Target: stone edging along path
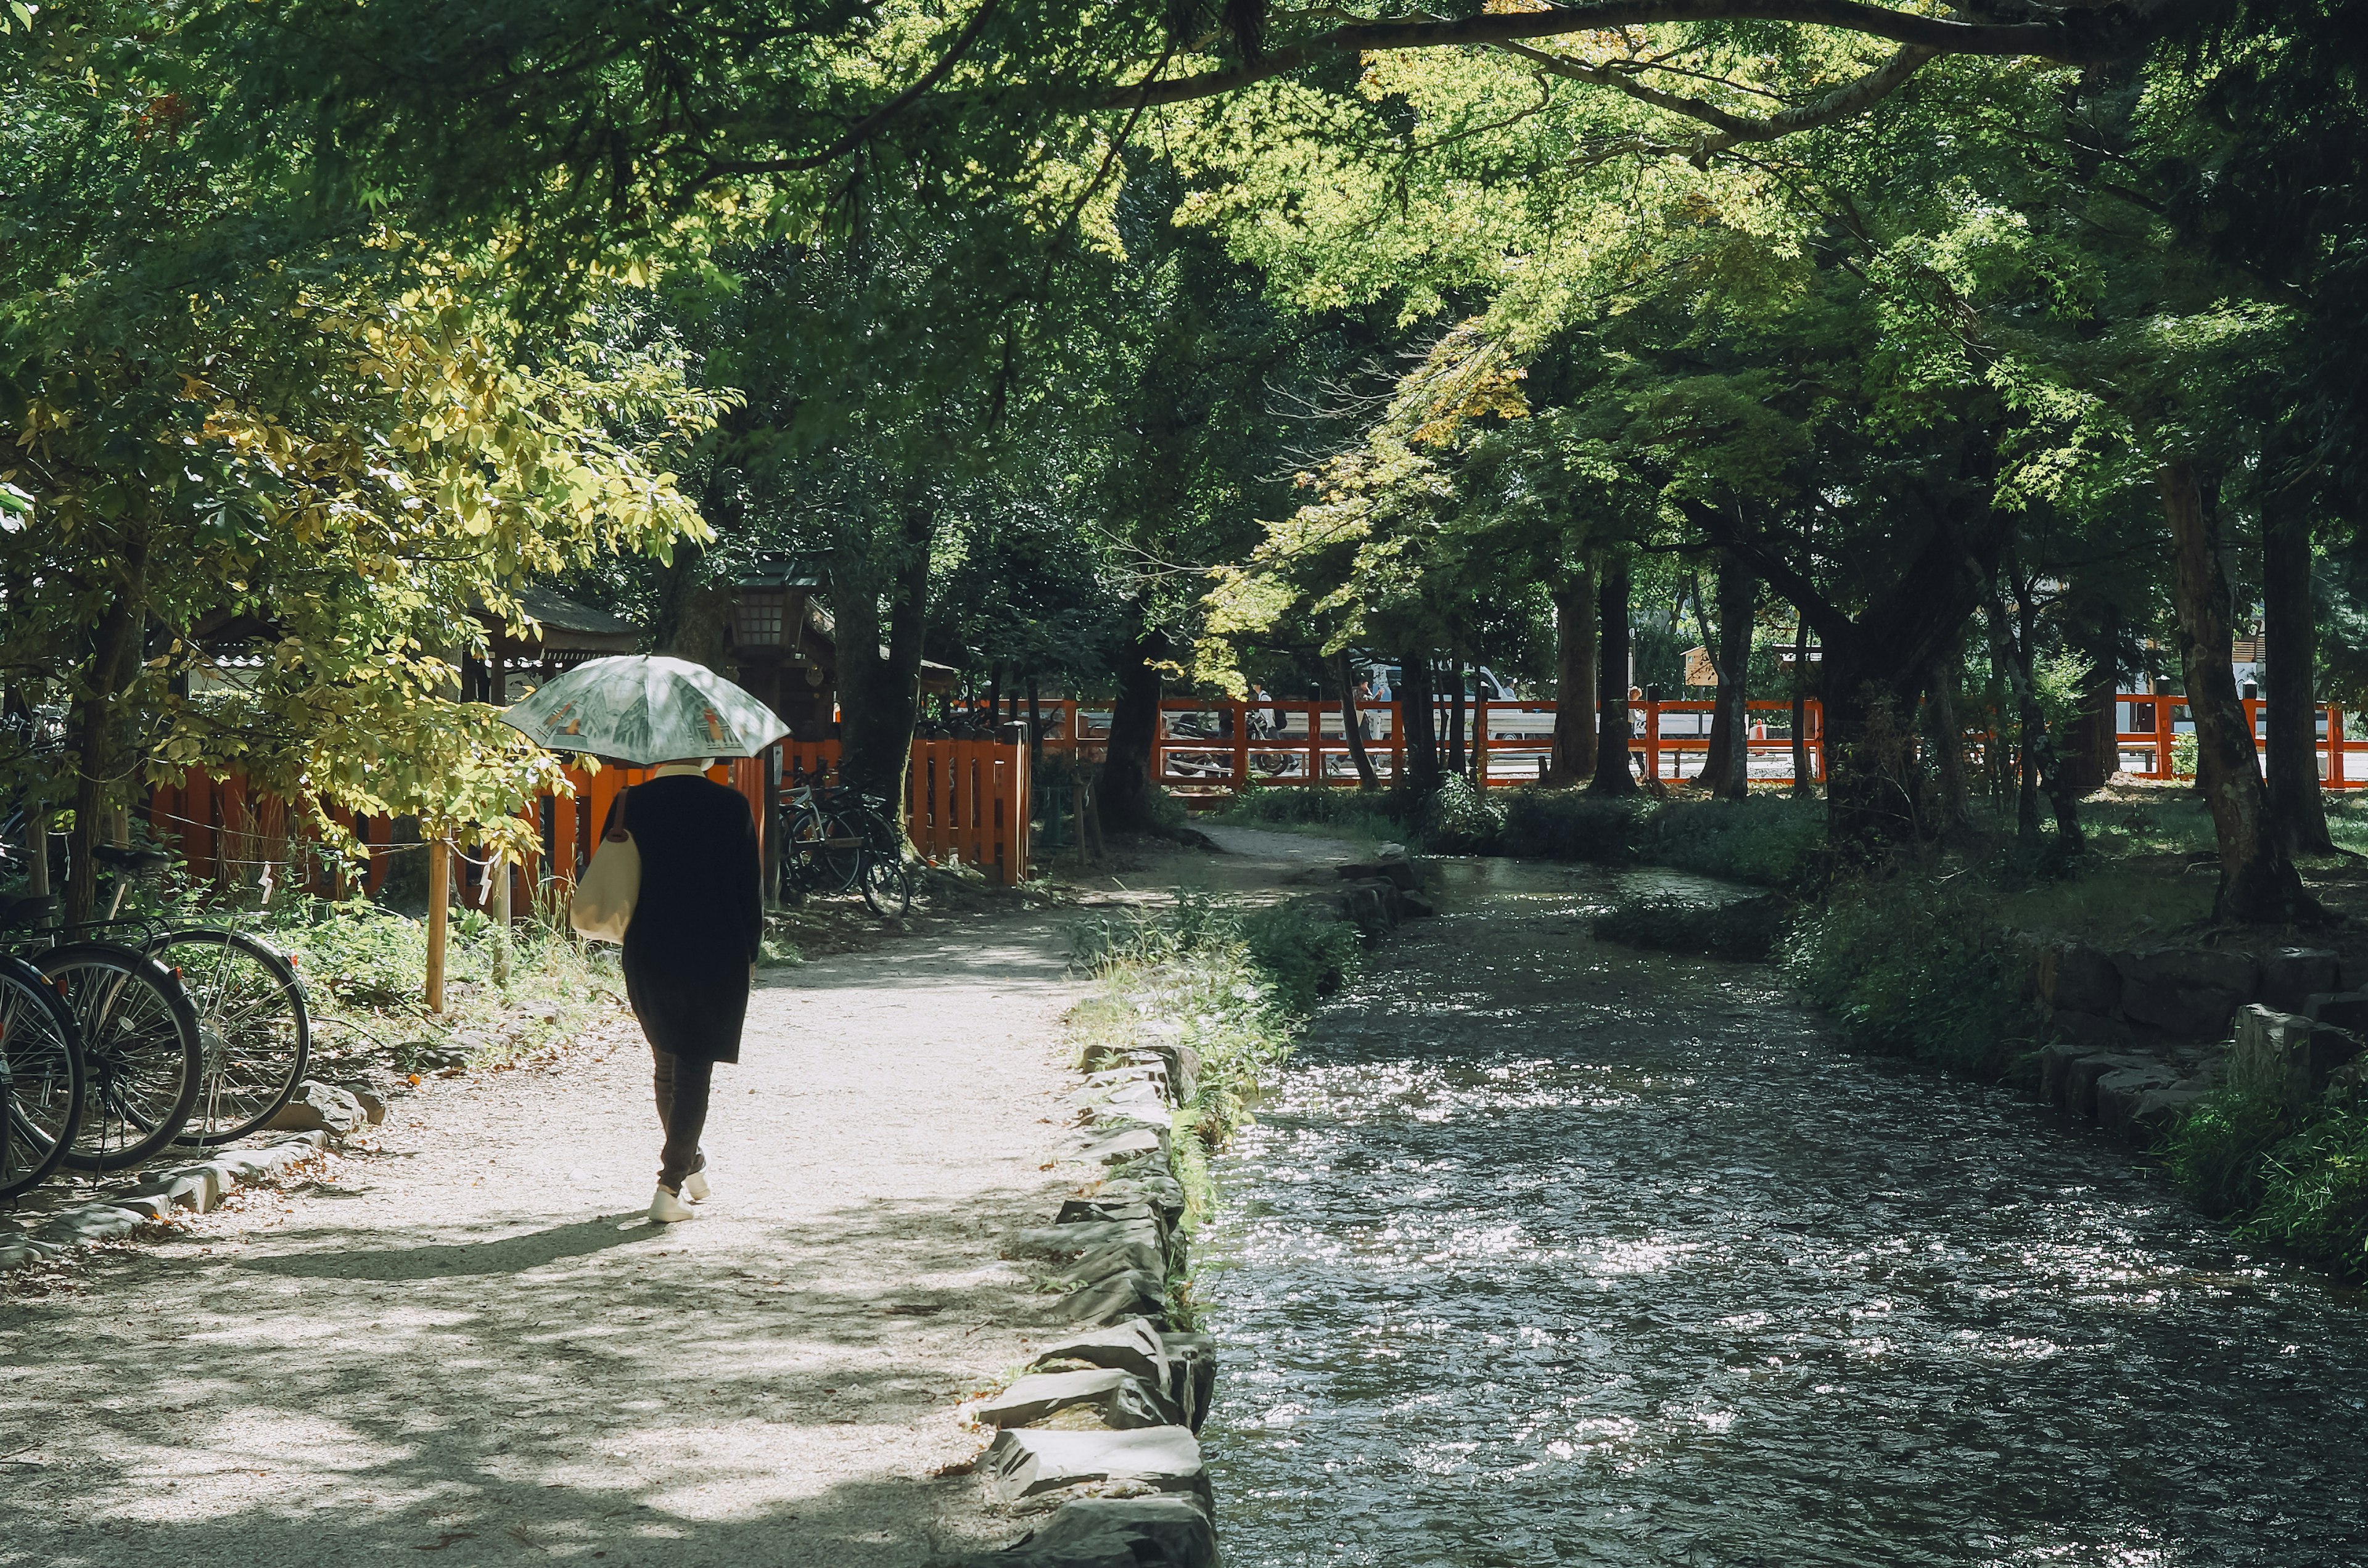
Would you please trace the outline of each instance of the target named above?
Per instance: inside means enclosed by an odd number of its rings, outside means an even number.
[[[217,1150],[203,1161],[165,1167],[144,1166],[137,1182],[87,1201],[44,1214],[31,1222],[0,1221],[0,1275],[101,1242],[121,1239],[179,1210],[201,1214],[212,1212],[227,1195],[256,1181],[279,1176],[321,1153],[346,1133],[383,1120],[385,1102],[374,1094],[354,1092],[307,1079],[266,1130],[282,1136],[254,1146]]]
[[[1070,1288],[1053,1310],[1080,1331],[1042,1350],[1011,1385],[973,1408],[973,1419],[997,1431],[979,1463],[996,1499],[1008,1505],[1069,1494],[1049,1520],[1011,1546],[962,1559],[962,1568],[1208,1568],[1218,1562],[1213,1498],[1197,1436],[1212,1403],[1217,1360],[1211,1337],[1172,1328],[1170,1285],[1186,1272],[1185,1189],[1174,1168],[1172,1113],[1193,1099],[1202,1063],[1191,1047],[1156,1036],[1084,1060],[1086,1084],[1071,1096],[1083,1130],[1070,1158],[1101,1165],[1108,1173],[1089,1195],[1066,1199],[1049,1225],[1019,1232],[1011,1256],[1057,1263],[1053,1280]],[[1339,890],[1309,900],[1358,925],[1370,943],[1407,917],[1431,914],[1413,863],[1397,855],[1372,864],[1338,866]]]

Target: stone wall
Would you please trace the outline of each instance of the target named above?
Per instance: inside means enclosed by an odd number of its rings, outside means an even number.
[[[2109,952],[2081,943],[2061,943],[2039,950],[2032,982],[2048,1042],[2040,1054],[2040,1093],[2060,1108],[2135,1143],[2150,1143],[2206,1094],[2231,1081],[2270,1085],[2299,1104],[2340,1079],[2358,1075],[2362,1039],[2368,1036],[2368,962],[2327,949],[2285,947],[2260,952],[2199,947],[2162,947]]]

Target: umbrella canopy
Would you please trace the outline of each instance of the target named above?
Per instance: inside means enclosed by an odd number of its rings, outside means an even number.
[[[591,660],[547,683],[500,715],[502,720],[548,749],[594,755],[641,767],[682,757],[752,757],[788,733],[788,727],[773,711],[741,688],[701,665],[662,655],[628,655]]]

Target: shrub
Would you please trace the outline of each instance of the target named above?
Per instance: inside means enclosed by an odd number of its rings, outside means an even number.
[[[1767,958],[1780,937],[1785,916],[1784,906],[1771,895],[1712,902],[1658,894],[1624,898],[1594,917],[1590,930],[1600,939],[1664,951],[1695,953],[1736,960],[1757,960]]]
[[[1765,795],[1732,801],[1657,801],[1644,796],[1615,798],[1590,796],[1579,790],[1530,788],[1514,792],[1495,843],[1507,854],[1615,865],[1647,861],[1748,883],[1799,892],[1822,880],[1826,864],[1825,807],[1816,800]]]
[[[1995,895],[1963,878],[1952,880],[1912,872],[1888,881],[1853,882],[1834,889],[1823,906],[1797,915],[1779,951],[1787,978],[1810,1000],[1835,1016],[1849,1040],[1863,1049],[1930,1060],[1965,1072],[1994,1073],[2002,1067],[2022,1013],[2022,961],[1998,915]]]
[[[2352,1097],[2324,1096],[2296,1115],[2277,1097],[2231,1086],[2199,1103],[2177,1126],[2165,1147],[2170,1169],[2184,1189],[2209,1213],[2233,1221],[2238,1236],[2291,1249],[2304,1258],[2352,1278],[2368,1278],[2368,1106]]]
[[[2313,1261],[2356,1278],[2368,1277],[2368,1109],[2356,1102],[2325,1108],[2267,1153],[2262,1199],[2243,1230],[2247,1235],[2283,1244]]]
[[[1379,791],[1331,787],[1257,787],[1240,792],[1217,820],[1230,824],[1277,827],[1326,827],[1383,840],[1419,845],[1421,835],[1408,827],[1407,798],[1399,790]]]
[[[1827,863],[1826,812],[1823,801],[1770,795],[1729,801],[1690,801],[1667,804],[1639,819],[1638,858],[1740,882],[1796,891],[1813,886],[1823,879]]]
[[[1590,796],[1580,790],[1530,787],[1516,790],[1505,809],[1497,841],[1504,853],[1527,857],[1617,865],[1635,860],[1639,820],[1653,813],[1655,803],[1645,797],[1613,798]]]
[[[2264,1158],[2289,1131],[2283,1099],[2230,1086],[2206,1098],[2191,1109],[2167,1141],[2164,1151],[2170,1170],[2180,1186],[2208,1212],[2223,1218],[2248,1214],[2260,1203],[2264,1190]]]
[[[1337,988],[1359,960],[1361,951],[1359,929],[1350,923],[1316,913],[1304,904],[1283,904],[1260,911],[1241,922],[1242,936],[1251,962],[1274,990],[1279,1004],[1294,1015],[1311,1012],[1320,998]]]
[[[1447,852],[1486,852],[1495,847],[1505,819],[1504,809],[1489,799],[1484,787],[1459,773],[1446,776],[1423,811],[1423,838],[1428,847]]]

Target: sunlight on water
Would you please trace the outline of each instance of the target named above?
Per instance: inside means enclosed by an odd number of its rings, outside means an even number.
[[[2242,1256],[2128,1157],[2004,1092],[1844,1055],[1757,970],[1599,948],[1584,929],[1611,884],[1589,873],[1486,863],[1466,868],[1455,914],[1405,930],[1323,1017],[1217,1173],[1226,1207],[1204,1238],[1201,1286],[1225,1355],[1207,1441],[1229,1562],[1240,1568],[1336,1564],[1526,1568],[1540,1564],[1974,1564],[2004,1568],[2332,1568],[2368,1562],[2368,1307],[2282,1265]]]

